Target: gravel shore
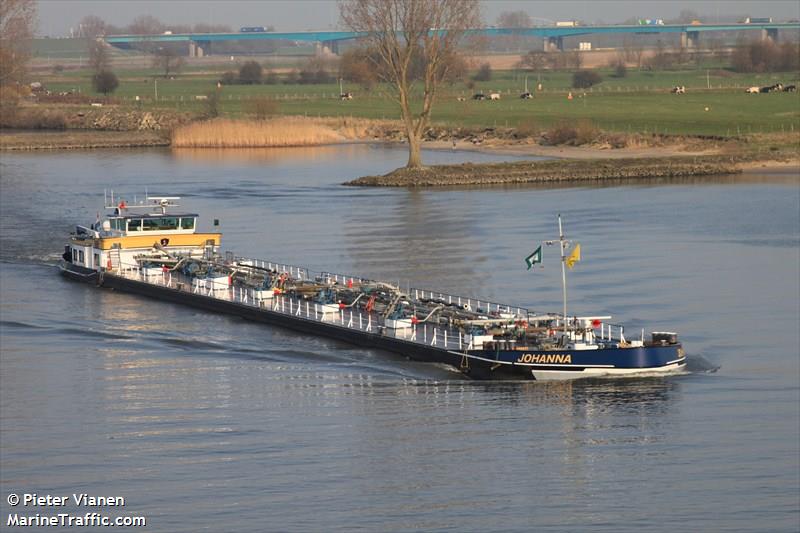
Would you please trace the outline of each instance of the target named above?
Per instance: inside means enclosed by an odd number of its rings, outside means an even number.
[[[740,173],[740,169],[734,159],[720,156],[696,157],[642,158],[618,159],[570,160],[558,160],[481,164],[442,165],[412,169],[402,168],[381,176],[366,176],[344,183],[349,186],[430,187],[461,185],[514,184],[527,183],[570,182],[581,181],[594,182],[608,180],[639,180],[651,178],[668,178]]]

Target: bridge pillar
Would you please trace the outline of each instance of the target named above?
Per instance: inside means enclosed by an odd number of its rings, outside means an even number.
[[[563,43],[563,37],[560,36],[556,37],[544,37],[544,52],[562,51],[564,50]]]
[[[197,42],[193,41],[189,41],[189,57],[204,57],[204,50]]]
[[[333,41],[325,41],[322,43],[324,47],[328,49],[331,53],[338,55],[339,53],[339,41],[331,40]]]
[[[699,40],[699,31],[687,31],[681,33],[680,38],[680,42],[681,48],[690,48],[692,49],[697,48]]]
[[[778,28],[765,28],[761,30],[761,40],[764,41],[770,40],[769,41],[778,42]]]

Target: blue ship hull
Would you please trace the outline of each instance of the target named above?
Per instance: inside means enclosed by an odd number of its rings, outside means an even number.
[[[654,344],[637,347],[627,347],[621,348],[613,346],[604,347],[594,350],[531,350],[469,351],[470,359],[476,367],[493,372],[501,370],[505,372],[510,371],[518,376],[537,379],[573,379],[577,377],[584,377],[608,375],[623,375],[643,373],[661,373],[676,372],[685,368],[686,360],[682,344]]]

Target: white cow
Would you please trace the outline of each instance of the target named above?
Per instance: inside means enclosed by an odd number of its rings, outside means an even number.
[[[751,94],[759,94],[760,90],[760,88],[756,86],[752,87],[750,87],[745,90],[746,93]]]
[[[500,100],[501,96],[500,97],[500,93],[490,93],[489,96],[489,100]]]

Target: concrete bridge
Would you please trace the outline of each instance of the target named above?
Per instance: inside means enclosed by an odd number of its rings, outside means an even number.
[[[544,38],[544,51],[559,51],[564,49],[563,41],[565,37],[602,34],[680,34],[681,46],[688,48],[697,47],[701,33],[725,31],[750,31],[759,30],[761,39],[778,40],[780,30],[800,30],[800,22],[789,23],[705,24],[634,25],[588,26],[545,26],[526,28],[485,28],[468,30],[466,34],[485,36],[534,36]],[[363,37],[364,33],[345,31],[308,31],[304,32],[269,32],[199,33],[144,35],[123,35],[106,37],[105,41],[111,45],[124,49],[147,43],[186,43],[191,57],[202,57],[210,50],[212,43],[226,41],[271,40],[283,40],[320,43],[337,53],[338,43]]]

